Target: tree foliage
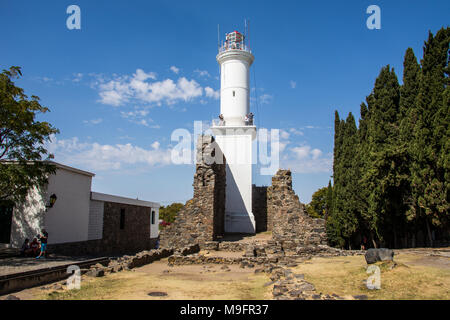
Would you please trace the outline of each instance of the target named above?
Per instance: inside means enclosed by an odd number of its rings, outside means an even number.
[[[51,135],[57,133],[57,129],[47,122],[41,122],[36,120],[37,115],[47,113],[49,109],[40,105],[38,97],[34,95],[28,98],[23,89],[15,85],[14,79],[19,79],[22,75],[20,67],[12,67],[8,70],[4,70],[0,75],[0,200],[6,200],[21,201],[26,195],[31,187],[47,183],[48,175],[55,172],[55,167],[50,162],[42,161],[54,158],[45,148],[44,143],[49,140]]]
[[[361,116],[358,129],[351,112],[345,121],[341,120],[336,110],[335,117],[332,208],[327,219],[327,231],[330,242],[334,245],[350,247],[366,236],[371,239],[374,246],[383,245],[394,247],[408,246],[414,243],[416,232],[421,231],[428,235],[428,244],[433,245],[434,232],[448,236],[450,201],[450,156],[449,59],[450,28],[443,28],[434,35],[430,33],[428,39],[425,43],[423,57],[419,65],[411,47],[407,49],[404,58],[403,84],[401,86],[394,71],[389,65],[381,69],[372,91],[361,105]]]
[[[165,207],[166,206],[161,206],[159,210],[159,216],[164,222],[169,223],[173,223],[178,213],[182,208],[184,204],[178,203],[173,203],[169,205]]]
[[[328,192],[328,187],[324,187],[315,192],[312,196],[312,199],[310,203],[306,206],[307,212],[311,217],[316,218],[323,218],[326,216],[329,209],[327,200]]]

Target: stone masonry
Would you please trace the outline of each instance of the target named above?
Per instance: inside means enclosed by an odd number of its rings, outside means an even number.
[[[213,163],[209,164],[212,157],[215,157],[217,146],[212,136],[203,135],[199,137],[197,144],[197,161],[193,184],[194,190],[194,198],[188,201],[178,214],[175,222],[161,231],[160,236],[160,243],[162,247],[184,247],[194,244],[202,244],[207,241],[216,240],[224,234],[225,196],[226,181],[225,164],[224,158],[222,164]]]
[[[133,254],[145,250],[149,250],[155,247],[156,242],[156,238],[150,238],[151,209],[147,207],[111,202],[105,202],[103,216],[103,231],[101,239],[57,244],[50,244],[48,247],[49,252],[65,255],[90,255],[99,256],[112,255]],[[123,228],[120,228],[120,214],[123,209],[125,216]]]
[[[162,247],[184,247],[195,244],[199,244],[203,248],[210,246],[209,242],[220,240],[224,234],[225,194],[226,185],[225,158],[222,164],[213,163],[209,164],[217,149],[217,145],[212,136],[200,136],[197,145],[197,161],[193,184],[194,190],[194,198],[188,201],[178,214],[175,222],[161,231],[160,236],[160,243]],[[257,232],[272,231],[272,240],[267,243],[271,252],[290,252],[294,253],[300,248],[309,248],[320,245],[326,245],[327,241],[325,229],[325,221],[321,219],[314,219],[307,215],[305,205],[300,202],[292,187],[292,175],[290,170],[280,170],[272,177],[272,185],[268,187],[259,187],[253,186],[253,200],[252,207],[256,222]]]
[[[290,170],[280,170],[272,178],[272,186],[268,187],[267,192],[267,222],[268,230],[272,231],[272,236],[274,241],[281,242],[283,249],[295,248],[299,246],[319,245],[320,244],[325,245],[327,241],[325,230],[325,220],[312,218],[306,214],[306,209],[304,205],[300,203],[299,199],[292,188],[292,176]]]

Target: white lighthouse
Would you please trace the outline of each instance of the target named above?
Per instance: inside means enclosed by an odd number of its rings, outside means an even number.
[[[221,70],[220,113],[219,120],[213,122],[212,130],[216,138],[217,143],[226,158],[226,192],[225,215],[225,233],[255,233],[255,220],[252,211],[252,142],[256,135],[256,128],[253,124],[253,115],[250,111],[250,74],[249,70],[254,60],[254,56],[246,45],[244,35],[235,31],[226,35],[226,41],[219,49],[219,53],[216,58]]]

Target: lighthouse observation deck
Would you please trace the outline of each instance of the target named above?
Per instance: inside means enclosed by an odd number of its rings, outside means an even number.
[[[249,47],[245,44],[245,36],[239,32],[238,31],[234,31],[232,32],[227,34],[226,36],[226,40],[219,48],[219,53],[221,53],[227,51],[234,50],[245,51],[251,53],[251,51]]]

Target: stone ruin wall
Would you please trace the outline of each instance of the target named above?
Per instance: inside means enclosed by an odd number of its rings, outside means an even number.
[[[225,158],[222,164],[208,164],[208,160],[214,157],[217,146],[212,136],[200,136],[197,145],[197,161],[193,184],[194,190],[194,197],[180,210],[174,223],[164,228],[160,234],[160,247],[171,247],[180,248],[199,243],[203,248],[206,242],[219,240],[224,234],[225,200],[226,181]],[[314,246],[327,243],[325,228],[325,221],[321,219],[314,219],[307,215],[305,205],[300,202],[292,187],[292,175],[290,170],[280,170],[272,178],[272,185],[268,187],[261,187],[253,186],[252,208],[255,218],[257,232],[272,231],[272,243],[284,250],[293,250],[300,246]]]
[[[216,240],[224,234],[225,200],[226,172],[225,169],[225,161],[221,164],[208,164],[208,160],[215,156],[215,148],[214,137],[205,135],[199,137],[197,144],[197,161],[193,184],[194,190],[194,195],[179,212],[174,223],[164,228],[160,233],[160,243],[161,247],[172,247],[179,248],[194,244],[201,244],[207,241],[211,241]]]
[[[327,241],[325,229],[325,220],[321,219],[314,219],[307,215],[305,205],[300,202],[298,197],[292,188],[292,175],[290,170],[280,170],[272,177],[272,184],[267,190],[267,229],[272,232],[272,236],[273,240],[279,242],[284,249],[294,248],[301,246],[326,245]]]

